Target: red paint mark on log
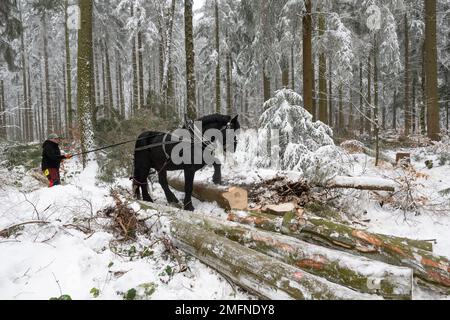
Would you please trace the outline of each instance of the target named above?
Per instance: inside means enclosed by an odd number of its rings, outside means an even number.
[[[297,266],[301,268],[305,268],[317,270],[323,270],[325,266],[325,265],[323,262],[315,260],[309,259],[305,259],[297,262]]]
[[[380,247],[384,244],[382,240],[381,240],[377,237],[360,230],[354,230],[352,233],[353,236],[359,239],[376,246]]]
[[[441,270],[444,272],[450,272],[450,270],[449,263],[441,262],[434,261],[430,259],[422,257],[421,263],[425,266],[436,268]]]
[[[449,287],[450,287],[450,278],[447,277],[435,271],[429,270],[427,273],[430,279],[435,282],[444,286]]]
[[[387,248],[392,251],[396,253],[401,256],[405,257],[409,257],[412,258],[412,256],[403,251],[401,248],[393,245],[386,245],[386,249]]]

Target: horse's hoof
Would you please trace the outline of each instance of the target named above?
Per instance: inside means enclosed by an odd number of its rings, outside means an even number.
[[[154,203],[154,201],[150,198],[144,198],[143,201],[146,202]]]
[[[220,185],[222,184],[222,180],[221,177],[213,177],[213,183],[216,185]]]
[[[185,204],[184,206],[184,210],[193,212],[195,209],[191,203],[189,204]]]

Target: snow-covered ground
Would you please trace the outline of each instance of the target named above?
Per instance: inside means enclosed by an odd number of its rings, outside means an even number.
[[[139,238],[137,243],[120,246],[124,253],[120,255],[113,253],[110,247],[110,242],[115,236],[101,229],[91,235],[63,226],[72,223],[77,219],[86,218],[113,203],[107,188],[96,185],[95,177],[98,167],[93,161],[85,171],[68,181],[66,185],[49,189],[35,185],[36,191],[20,193],[17,188],[5,187],[0,191],[0,230],[19,223],[40,219],[52,223],[46,226],[26,226],[19,236],[8,239],[0,238],[0,299],[46,299],[68,295],[73,299],[115,299],[122,299],[131,288],[136,290],[138,299],[172,299],[177,300],[198,299],[202,300],[217,299],[249,299],[253,298],[234,287],[217,273],[194,259],[189,261],[189,270],[183,273],[177,272],[178,265],[164,256],[164,247],[160,245],[151,246],[152,254],[147,257],[129,258],[127,252],[143,252],[152,242],[150,238]],[[163,194],[159,188],[155,188],[155,198],[163,200]],[[220,210],[209,204],[200,206],[202,210]],[[122,184],[130,184],[124,180]]]
[[[123,299],[130,289],[135,289],[138,299],[253,299],[256,298],[238,289],[213,270],[193,258],[188,259],[188,272],[178,273],[178,263],[168,258],[162,244],[152,245],[153,236],[141,237],[134,243],[120,244],[115,247],[111,245],[114,235],[106,229],[99,226],[107,222],[96,218],[98,226],[94,226],[95,233],[88,234],[66,226],[82,219],[87,219],[114,202],[109,193],[109,186],[99,185],[96,179],[98,167],[94,161],[82,173],[75,159],[66,164],[66,172],[78,172],[65,180],[65,185],[47,189],[26,175],[21,180],[21,186],[3,185],[0,190],[0,230],[15,224],[39,219],[50,222],[49,226],[28,225],[14,237],[0,239],[0,299],[46,299],[68,295],[74,299]],[[393,209],[388,205],[383,206],[367,192],[355,191],[342,191],[343,203],[348,205],[348,218],[365,223],[365,229],[375,232],[418,239],[435,240],[434,252],[450,258],[450,212],[426,210],[417,215]],[[405,150],[413,154],[413,164],[420,176],[417,182],[418,192],[430,199],[430,203],[450,201],[444,197],[437,195],[439,191],[450,187],[450,163],[441,166],[433,154],[423,149]],[[258,169],[239,162],[242,156],[238,153],[234,159],[238,161],[224,166],[223,175],[225,180],[248,184],[275,177],[280,171]],[[348,155],[349,164],[348,170],[353,176],[390,177],[395,176],[392,166],[385,164],[375,169],[374,159],[362,154]],[[225,217],[226,213],[215,204],[201,202],[194,199],[194,206],[201,212],[218,217]],[[450,298],[416,288],[414,292],[414,299],[446,299]],[[152,191],[157,202],[165,204],[165,196],[156,182]],[[198,174],[197,180],[211,180],[213,168],[207,168]],[[123,179],[115,185],[129,189],[129,180]],[[429,169],[424,165],[427,159],[435,160],[435,168]],[[13,179],[16,174],[0,169],[2,175]],[[292,179],[300,178],[297,173],[286,173]],[[142,252],[147,252],[151,246],[151,254],[140,256]],[[392,157],[396,154],[392,151],[387,154]],[[176,193],[181,200],[183,195]]]

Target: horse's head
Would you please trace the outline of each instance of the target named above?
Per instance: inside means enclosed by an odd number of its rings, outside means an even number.
[[[240,129],[240,124],[238,120],[239,116],[237,115],[234,117],[229,117],[230,121],[226,123],[225,129],[223,135],[223,147],[225,152],[229,151],[234,152],[236,151],[237,147],[238,139],[237,141],[237,136]],[[229,149],[232,148],[231,150]]]
[[[237,144],[237,138],[238,130],[240,129],[239,116],[232,117],[230,116],[216,114],[214,115],[207,116],[197,120],[202,122],[202,129],[205,140],[209,140],[215,143],[218,139],[222,143],[224,151],[236,152]]]

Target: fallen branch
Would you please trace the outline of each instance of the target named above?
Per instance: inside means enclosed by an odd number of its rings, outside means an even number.
[[[16,229],[21,227],[23,226],[35,224],[40,225],[46,225],[50,224],[50,222],[42,221],[28,221],[30,222],[26,222],[14,225],[9,227],[5,229],[0,231],[0,237],[7,238],[8,238],[13,234]]]

